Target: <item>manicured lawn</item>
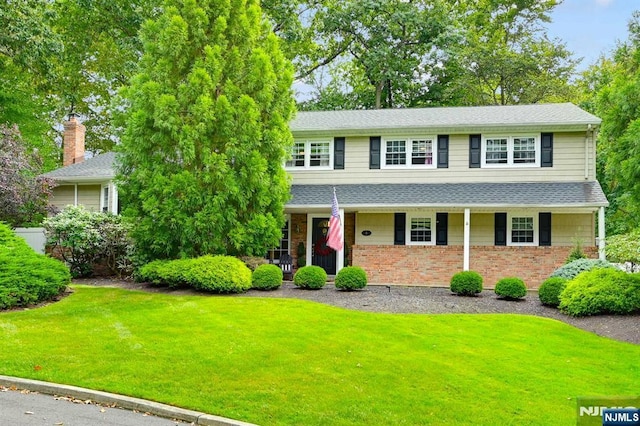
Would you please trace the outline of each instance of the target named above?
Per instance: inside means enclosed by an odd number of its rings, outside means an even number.
[[[408,315],[355,312],[298,300],[233,297],[185,297],[76,286],[75,294],[48,307],[19,312],[0,312],[0,374],[64,383],[135,396],[260,424],[306,425],[501,424],[575,424],[575,397],[590,395],[637,395],[640,381],[640,346],[604,339],[554,320],[514,315]]]

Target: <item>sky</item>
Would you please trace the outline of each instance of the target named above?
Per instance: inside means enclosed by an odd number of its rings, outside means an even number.
[[[602,53],[609,54],[616,46],[616,41],[625,41],[628,37],[627,24],[634,10],[640,9],[640,0],[564,0],[562,4],[556,7],[551,15],[552,23],[547,25],[549,38],[557,37],[566,43],[568,50],[574,52],[576,57],[584,57],[578,68],[579,70],[583,70],[596,61]]]

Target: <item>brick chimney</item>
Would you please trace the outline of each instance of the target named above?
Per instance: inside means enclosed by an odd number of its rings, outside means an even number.
[[[72,113],[64,123],[63,152],[63,166],[67,166],[72,164],[79,163],[84,161],[85,147],[85,126],[78,121],[76,115]]]

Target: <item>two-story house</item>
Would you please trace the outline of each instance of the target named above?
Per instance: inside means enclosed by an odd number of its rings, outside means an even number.
[[[347,262],[365,268],[372,283],[385,283],[447,285],[453,273],[470,269],[482,273],[486,286],[493,286],[498,279],[514,275],[525,280],[527,286],[535,288],[565,261],[572,248],[579,243],[590,256],[603,256],[604,232],[604,208],[608,203],[596,178],[595,145],[596,133],[601,120],[572,104],[565,104],[314,112],[299,112],[291,124],[295,142],[290,160],[285,165],[292,178],[292,197],[285,209],[289,218],[284,244],[295,258],[300,242],[304,245],[306,263],[323,266],[330,275],[344,264],[344,252],[336,253],[324,245],[334,187],[343,218]]]
[[[281,245],[269,254],[277,259],[284,251],[296,258],[301,244],[307,264],[319,265],[332,275],[347,262],[365,268],[371,283],[431,285],[447,285],[452,274],[469,268],[482,274],[488,287],[505,276],[518,276],[534,289],[563,262],[578,243],[591,256],[604,256],[604,208],[608,203],[596,179],[595,141],[601,120],[571,104],[431,108],[417,109],[299,112],[290,125],[295,141],[290,159],[283,165],[292,177],[291,198],[284,209],[288,219]],[[83,204],[91,209],[118,212],[118,193],[113,181],[113,152],[84,160],[84,128],[73,116],[65,125],[65,167],[46,174],[60,183],[53,191],[53,203],[61,208],[68,204]],[[325,245],[334,187],[342,213],[346,250],[337,254]]]

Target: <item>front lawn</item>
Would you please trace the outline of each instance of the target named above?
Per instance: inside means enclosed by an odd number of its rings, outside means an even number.
[[[575,424],[575,397],[591,395],[637,395],[640,378],[640,346],[605,339],[554,320],[516,315],[429,315],[379,314],[351,311],[300,300],[213,296],[176,296],[127,291],[121,289],[74,286],[75,294],[47,307],[25,311],[0,313],[0,374],[69,384],[140,397],[260,424],[304,425],[459,424]]]

